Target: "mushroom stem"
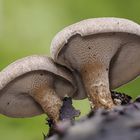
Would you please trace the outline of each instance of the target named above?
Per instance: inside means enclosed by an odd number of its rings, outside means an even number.
[[[108,68],[105,68],[102,64],[96,63],[95,64],[91,64],[85,65],[82,69],[82,76],[87,93],[87,95],[91,104],[91,108],[94,109],[102,108],[107,109],[111,109],[114,105],[113,101],[111,97],[111,93],[109,89],[109,83],[108,72]]]
[[[41,106],[46,114],[47,114],[50,119],[52,119],[54,124],[58,123],[60,119],[60,110],[62,106],[63,102],[62,104],[62,101],[55,92],[54,89],[49,87],[50,88],[46,87],[48,88],[44,87],[46,88],[41,88],[36,91],[35,94],[31,95]]]

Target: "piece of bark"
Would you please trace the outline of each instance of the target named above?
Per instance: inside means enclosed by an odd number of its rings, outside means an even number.
[[[123,106],[118,106],[112,110],[111,111],[107,111],[102,109],[100,109],[93,113],[90,117],[86,117],[86,119],[77,121],[73,124],[70,125],[63,133],[63,135],[58,135],[60,134],[55,135],[49,139],[46,140],[52,140],[50,139],[57,140],[139,140],[140,136],[140,103],[136,102],[138,103],[131,103],[127,105]]]
[[[61,121],[57,124],[53,124],[53,121],[51,119],[47,119],[47,123],[49,126],[49,132],[47,136],[48,137],[49,137],[56,133],[56,134],[63,135],[63,134],[68,127],[69,125],[70,127],[71,122],[74,121],[75,117],[79,117],[80,115],[80,111],[75,109],[72,103],[72,99],[69,97],[65,97],[63,100],[63,106],[61,107],[60,114],[60,119]]]
[[[63,106],[61,107],[60,114],[60,120],[73,120],[76,118],[74,117],[79,117],[80,115],[80,111],[75,109],[72,104],[72,99],[69,97],[68,99],[67,97],[63,99]]]

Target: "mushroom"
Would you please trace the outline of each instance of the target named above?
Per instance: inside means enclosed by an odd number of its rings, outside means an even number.
[[[65,28],[56,35],[51,44],[51,54],[55,62],[56,62],[70,69],[75,73],[78,73],[78,79],[82,79],[83,85],[86,91],[86,95],[83,94],[83,98],[88,97],[90,101],[92,108],[97,109],[99,108],[112,109],[115,104],[112,100],[110,90],[117,88],[126,83],[132,80],[137,77],[140,73],[140,64],[138,63],[140,60],[140,26],[137,24],[129,20],[120,18],[97,18],[93,19],[88,19],[77,23]]]
[[[61,99],[65,96],[72,96],[75,92],[76,88],[75,88],[73,79],[71,73],[65,68],[54,63],[52,59],[46,56],[43,56],[36,55],[32,56],[26,57],[16,61],[8,66],[0,72],[0,113],[11,117],[30,117],[41,114],[45,112],[51,120],[52,119],[56,124],[59,120],[59,111],[62,105],[62,101]]]

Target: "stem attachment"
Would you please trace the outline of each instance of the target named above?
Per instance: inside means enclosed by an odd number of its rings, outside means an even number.
[[[60,119],[60,110],[62,106],[63,102],[62,101],[59,97],[55,92],[53,88],[47,87],[45,86],[44,88],[42,87],[37,90],[34,93],[36,94],[32,94],[32,97],[40,104],[44,111],[48,116],[51,120],[52,119],[54,124],[58,123]]]
[[[111,93],[109,89],[109,83],[108,72],[108,68],[103,67],[103,65],[98,63],[94,64],[89,64],[84,66],[82,70],[82,76],[84,83],[88,98],[91,104],[91,108],[96,109],[101,108],[108,109],[112,109],[114,105],[113,101],[111,97]]]

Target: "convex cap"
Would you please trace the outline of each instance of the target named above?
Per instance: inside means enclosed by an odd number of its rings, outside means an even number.
[[[71,96],[75,93],[76,87],[73,85],[74,83],[71,73],[67,69],[62,67],[57,64],[54,63],[52,59],[46,56],[43,56],[36,55],[32,56],[26,57],[16,61],[8,66],[0,72],[0,113],[11,117],[30,117],[41,114],[44,112],[41,107],[30,95],[34,94],[35,89],[37,89],[42,86],[40,85],[46,83],[52,86],[53,84],[53,87],[56,92],[57,95],[61,97],[67,96]]]

